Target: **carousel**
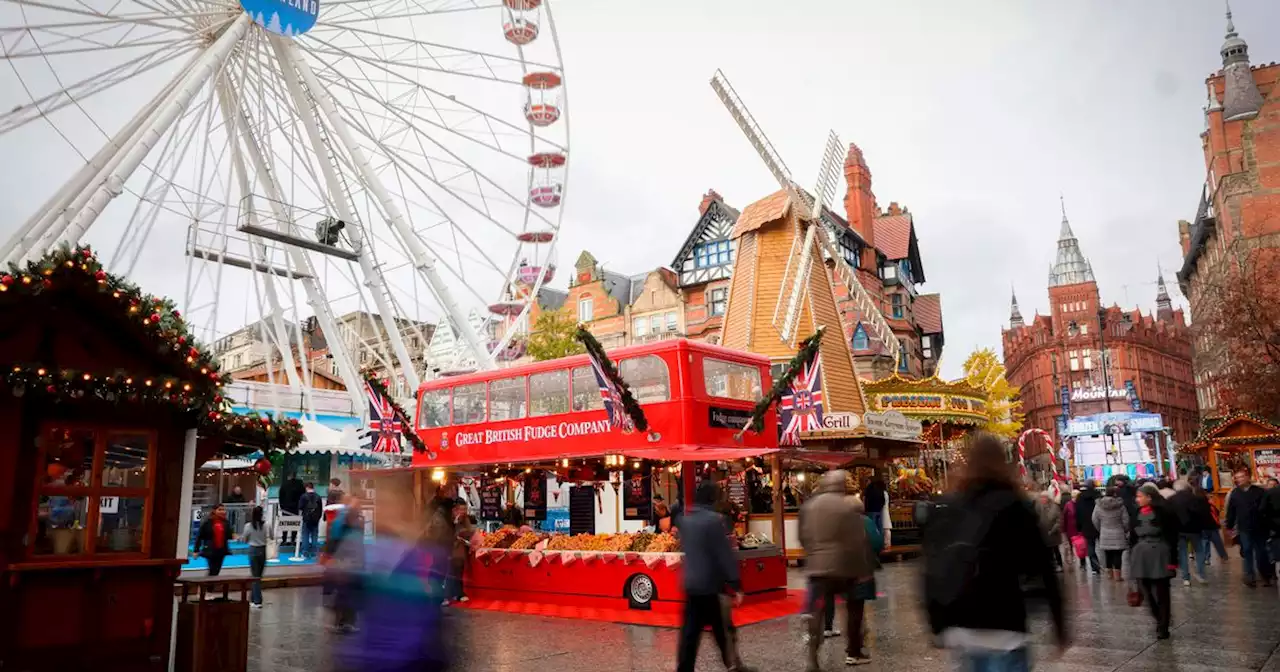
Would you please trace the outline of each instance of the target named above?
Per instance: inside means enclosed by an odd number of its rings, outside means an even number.
[[[878,421],[898,424],[913,423],[919,427],[920,443],[916,454],[898,456],[888,461],[884,468],[895,545],[911,545],[919,542],[919,531],[915,524],[913,513],[915,502],[931,497],[945,490],[953,466],[964,461],[962,446],[969,433],[989,422],[986,391],[964,380],[948,382],[934,376],[923,379],[908,379],[895,375],[881,380],[862,383],[868,405],[874,411],[868,414],[867,422],[870,426]]]

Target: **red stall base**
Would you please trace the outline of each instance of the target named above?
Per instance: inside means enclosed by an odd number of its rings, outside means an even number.
[[[604,610],[639,610],[679,615],[684,598],[681,571],[684,554],[614,553],[568,551],[521,551],[481,549],[472,558],[466,573],[466,592],[472,599],[516,603],[529,603]],[[738,553],[745,604],[759,604],[787,598],[785,558],[774,551],[745,551]],[[527,607],[514,604],[507,611],[530,613]]]

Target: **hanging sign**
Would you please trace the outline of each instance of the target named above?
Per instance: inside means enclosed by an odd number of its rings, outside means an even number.
[[[496,521],[501,519],[502,506],[501,501],[504,488],[499,486],[494,487],[487,484],[485,485],[489,487],[481,487],[479,491],[480,499],[480,519],[488,521]]]
[[[115,496],[105,496],[99,498],[99,511],[103,514],[114,514],[118,513],[119,503],[119,498]]]
[[[319,0],[241,0],[241,6],[254,22],[269,32],[279,35],[290,37],[300,35],[313,28],[317,20],[319,9]]]
[[[1141,410],[1141,402],[1137,394],[1134,381],[1126,379],[1125,384],[1126,393],[1130,402],[1132,410],[1136,412]]]
[[[623,484],[624,488],[623,492],[624,520],[649,520],[651,508],[651,480],[647,478],[642,470],[627,471],[627,477]]]
[[[546,520],[547,516],[548,483],[546,473],[539,471],[529,475],[525,478],[524,499],[524,515],[527,520]]]
[[[1268,478],[1280,478],[1280,450],[1274,449],[1259,449],[1254,451],[1254,462],[1258,480],[1261,481]]]
[[[908,440],[919,440],[923,430],[922,422],[906,417],[903,413],[895,411],[888,411],[881,413],[868,413],[863,416],[863,422],[869,434],[886,437]]]

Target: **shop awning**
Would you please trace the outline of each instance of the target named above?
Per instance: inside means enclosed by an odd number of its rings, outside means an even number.
[[[583,450],[566,452],[549,446],[542,449],[532,448],[527,444],[519,454],[506,459],[480,464],[471,455],[462,452],[438,451],[434,460],[415,460],[414,467],[435,468],[466,466],[487,466],[491,464],[508,464],[553,463],[565,459],[571,460],[596,458],[606,454],[623,454],[626,458],[668,461],[712,461],[741,459],[773,453],[777,449],[761,448],[728,448],[720,446],[709,446],[681,444],[657,448],[634,449],[619,451]]]
[[[781,457],[787,460],[804,462],[831,469],[839,468],[860,459],[865,459],[865,452],[856,453],[837,451],[788,450],[781,453]]]

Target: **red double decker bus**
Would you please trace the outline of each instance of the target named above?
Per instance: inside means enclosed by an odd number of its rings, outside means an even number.
[[[429,450],[413,455],[413,465],[425,467],[547,461],[615,454],[644,459],[699,461],[733,459],[771,452],[777,448],[777,433],[771,429],[761,433],[747,432],[736,438],[758,400],[772,386],[769,358],[699,342],[675,339],[617,349],[608,353],[644,410],[651,431],[624,433],[610,426],[596,379],[586,354],[430,381],[420,386],[415,430]],[[770,409],[764,427],[776,428],[776,413]]]

